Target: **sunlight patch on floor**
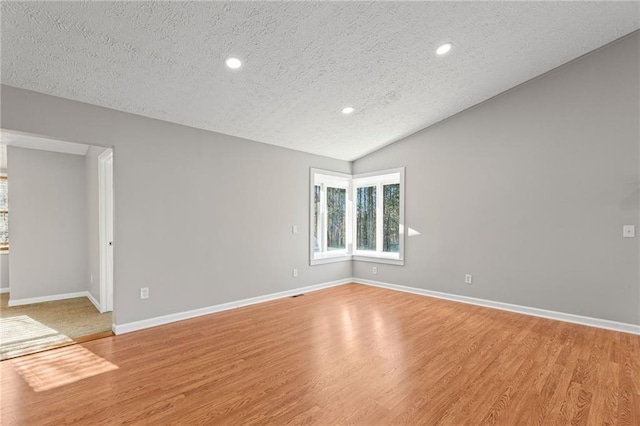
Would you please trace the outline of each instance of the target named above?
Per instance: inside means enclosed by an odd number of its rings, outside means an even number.
[[[56,388],[101,374],[118,369],[119,367],[79,345],[75,345],[60,349],[40,353],[10,361],[16,370],[35,392],[40,392]]]
[[[25,347],[43,347],[52,346],[74,342],[69,337],[53,329],[42,324],[26,315],[21,315],[13,317],[5,318],[0,318],[0,335],[2,360],[24,351]]]

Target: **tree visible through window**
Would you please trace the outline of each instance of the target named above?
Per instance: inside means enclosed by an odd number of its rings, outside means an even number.
[[[2,175],[0,177],[0,251],[7,251],[9,248],[8,217],[8,181],[6,176]]]
[[[356,248],[359,250],[376,250],[376,186],[358,187],[356,192],[357,226],[357,234],[356,232],[357,241]]]
[[[350,196],[349,188],[350,176],[339,173],[331,172],[324,173],[312,172],[311,203],[311,260],[333,259],[343,256],[348,256],[348,250],[350,242],[349,234],[351,226],[348,208]]]
[[[322,238],[321,234],[322,230],[321,220],[321,185],[314,185],[314,207],[313,230],[314,243],[313,244],[313,251],[316,252],[320,251]]]
[[[399,219],[400,215],[400,184],[390,184],[388,185],[383,185],[383,252],[398,252],[400,240],[399,237],[400,223]]]
[[[346,247],[346,199],[346,189],[342,188],[326,187],[327,201],[327,250],[344,250]]]
[[[404,265],[404,235],[403,231],[404,215],[404,167],[377,172],[365,173],[353,176],[341,173],[311,169],[310,190],[310,260],[312,265],[330,262],[348,260],[368,261]]]
[[[378,176],[374,175],[354,179],[355,195],[356,232],[355,236],[356,242],[355,249],[358,255],[372,255],[390,253],[400,253],[400,228],[401,224],[400,215],[400,196],[401,190],[399,181],[401,177],[399,173]]]

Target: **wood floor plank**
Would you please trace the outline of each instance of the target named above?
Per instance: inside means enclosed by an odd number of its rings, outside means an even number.
[[[0,417],[3,425],[115,424],[209,424],[224,425],[347,424],[367,425],[410,424],[476,425],[480,424],[519,425],[585,424],[640,425],[640,336],[615,332],[360,285],[350,284],[304,295],[236,309],[124,335],[109,337],[0,363]]]

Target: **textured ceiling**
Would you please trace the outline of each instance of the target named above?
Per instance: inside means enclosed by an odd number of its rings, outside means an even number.
[[[237,2],[112,2],[2,2],[2,83],[67,98],[281,146],[347,160],[354,159],[441,120],[640,28],[640,3],[636,2]],[[245,60],[241,71],[230,71],[223,66],[224,58],[233,54]],[[454,42],[454,50],[440,58],[433,50],[444,41]],[[348,117],[339,113],[345,105],[353,105],[357,111]]]

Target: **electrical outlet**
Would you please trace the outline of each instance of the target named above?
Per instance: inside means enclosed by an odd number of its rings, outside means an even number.
[[[140,288],[140,299],[148,299],[149,297],[149,288],[147,287],[143,287],[145,288]]]
[[[297,234],[298,233],[298,229],[297,225],[292,225],[292,232],[293,234]]]
[[[375,267],[372,267],[372,274],[374,274],[374,275],[378,273],[377,267],[373,266]]]
[[[93,276],[91,273],[90,278],[90,283],[93,283]]]
[[[633,225],[624,225],[623,228],[623,237],[626,238],[635,238],[635,226]]]
[[[292,271],[292,275],[294,278],[298,277],[298,272],[297,268],[294,268]]]
[[[465,277],[465,283],[468,284],[472,284],[472,275],[470,274],[466,274]]]

